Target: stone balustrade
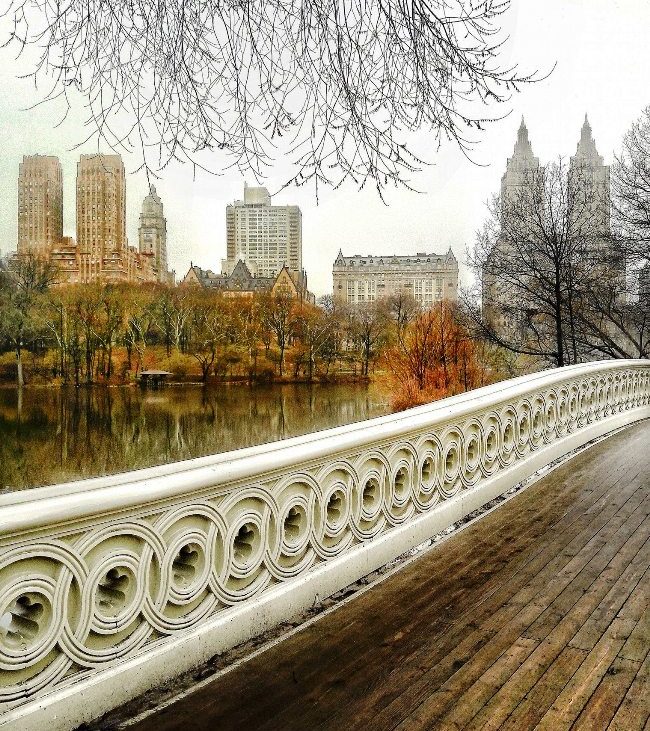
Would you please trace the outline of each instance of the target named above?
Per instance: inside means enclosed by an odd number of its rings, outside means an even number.
[[[646,361],[607,361],[552,370],[507,381],[398,414],[257,447],[139,471],[0,496],[0,709],[0,728],[71,728],[298,612],[394,558],[569,451],[616,428],[650,416],[650,364]]]

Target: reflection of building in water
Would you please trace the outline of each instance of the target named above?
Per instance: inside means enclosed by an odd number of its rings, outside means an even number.
[[[0,389],[0,488],[19,488],[54,483],[151,466],[263,443],[364,419],[387,412],[385,405],[368,402],[366,388],[362,386],[326,386],[312,387],[299,385],[253,389],[225,388],[168,387],[155,393],[126,388],[48,389],[41,391],[25,391],[19,416],[16,389]]]

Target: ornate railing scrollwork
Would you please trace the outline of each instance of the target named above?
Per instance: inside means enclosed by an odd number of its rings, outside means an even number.
[[[0,496],[0,702],[10,708],[109,666],[212,620],[218,614],[256,599],[278,584],[292,582],[322,564],[367,544],[468,491],[473,491],[553,445],[568,444],[573,434],[586,442],[598,427],[600,433],[650,415],[650,364],[638,360],[589,364],[527,376],[406,412],[253,449],[117,476],[114,484],[102,479]]]

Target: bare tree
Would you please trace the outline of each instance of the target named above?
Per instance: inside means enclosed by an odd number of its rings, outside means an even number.
[[[192,314],[189,344],[189,351],[200,365],[203,383],[207,382],[207,378],[215,366],[217,360],[219,349],[227,340],[231,326],[229,314],[220,301],[214,302],[209,292],[201,291],[196,293],[197,305]]]
[[[584,324],[593,288],[597,282],[620,282],[619,262],[613,259],[610,233],[608,192],[593,186],[590,180],[578,170],[570,170],[560,161],[530,172],[527,183],[501,197],[495,197],[489,208],[490,215],[468,259],[482,282],[482,313],[475,320],[484,336],[511,351],[529,355],[560,366],[582,359],[584,341],[579,325]]]
[[[387,343],[389,327],[389,317],[385,301],[380,300],[375,302],[368,302],[350,307],[348,311],[348,322],[350,339],[360,353],[362,364],[362,375],[368,377],[370,362],[377,358],[382,345]]]
[[[643,112],[641,117],[635,121],[623,139],[622,151],[615,159],[615,163],[612,169],[612,199],[616,223],[626,243],[626,254],[634,259],[650,260],[650,105]]]
[[[401,341],[406,327],[420,314],[420,307],[412,293],[402,290],[386,298],[387,311],[394,321],[398,340]]]
[[[11,0],[6,13],[13,27],[7,45],[34,48],[39,56],[30,71],[36,83],[46,84],[43,99],[64,98],[69,108],[79,96],[87,105],[89,130],[112,147],[138,151],[148,171],[160,170],[172,160],[187,160],[203,166],[205,150],[220,152],[219,168],[233,166],[263,178],[277,153],[286,155],[295,165],[288,183],[339,184],[348,177],[361,186],[370,180],[380,191],[388,182],[403,184],[422,161],[405,144],[408,131],[429,129],[439,141],[454,140],[465,152],[472,147],[471,135],[484,128],[487,104],[507,102],[520,85],[536,78],[501,62],[502,24],[510,0],[417,0],[370,3],[360,0],[246,0],[237,3],[220,0],[131,0],[127,5],[91,0]]]
[[[264,299],[263,322],[268,329],[274,334],[279,352],[278,365],[280,378],[284,375],[284,364],[285,352],[295,332],[296,320],[294,301],[291,297],[283,294],[273,295],[268,294]]]

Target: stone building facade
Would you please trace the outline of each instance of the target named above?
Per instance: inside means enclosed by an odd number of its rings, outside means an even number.
[[[245,183],[243,200],[237,200],[226,208],[226,233],[227,257],[222,263],[222,271],[227,275],[232,272],[238,261],[242,260],[253,274],[262,277],[275,277],[283,267],[295,272],[302,272],[302,215],[299,206],[271,206],[271,197],[267,189],[262,187],[248,187]]]
[[[205,270],[193,264],[181,282],[182,285],[189,285],[218,290],[226,297],[252,297],[257,294],[269,293],[273,295],[283,295],[304,302],[315,304],[315,296],[308,290],[306,273],[290,271],[286,266],[281,268],[277,275],[272,277],[254,276],[244,261],[239,260],[230,274],[216,274],[210,270]]]
[[[333,297],[335,301],[354,305],[374,301],[401,293],[409,293],[421,306],[428,307],[441,300],[457,301],[458,291],[458,263],[450,247],[446,254],[423,253],[407,256],[393,256],[357,255],[346,257],[340,250],[333,266]]]
[[[19,166],[18,187],[18,233],[17,250],[19,254],[31,253],[44,256],[63,239],[63,183],[62,168],[58,157],[43,155],[24,156]]]

